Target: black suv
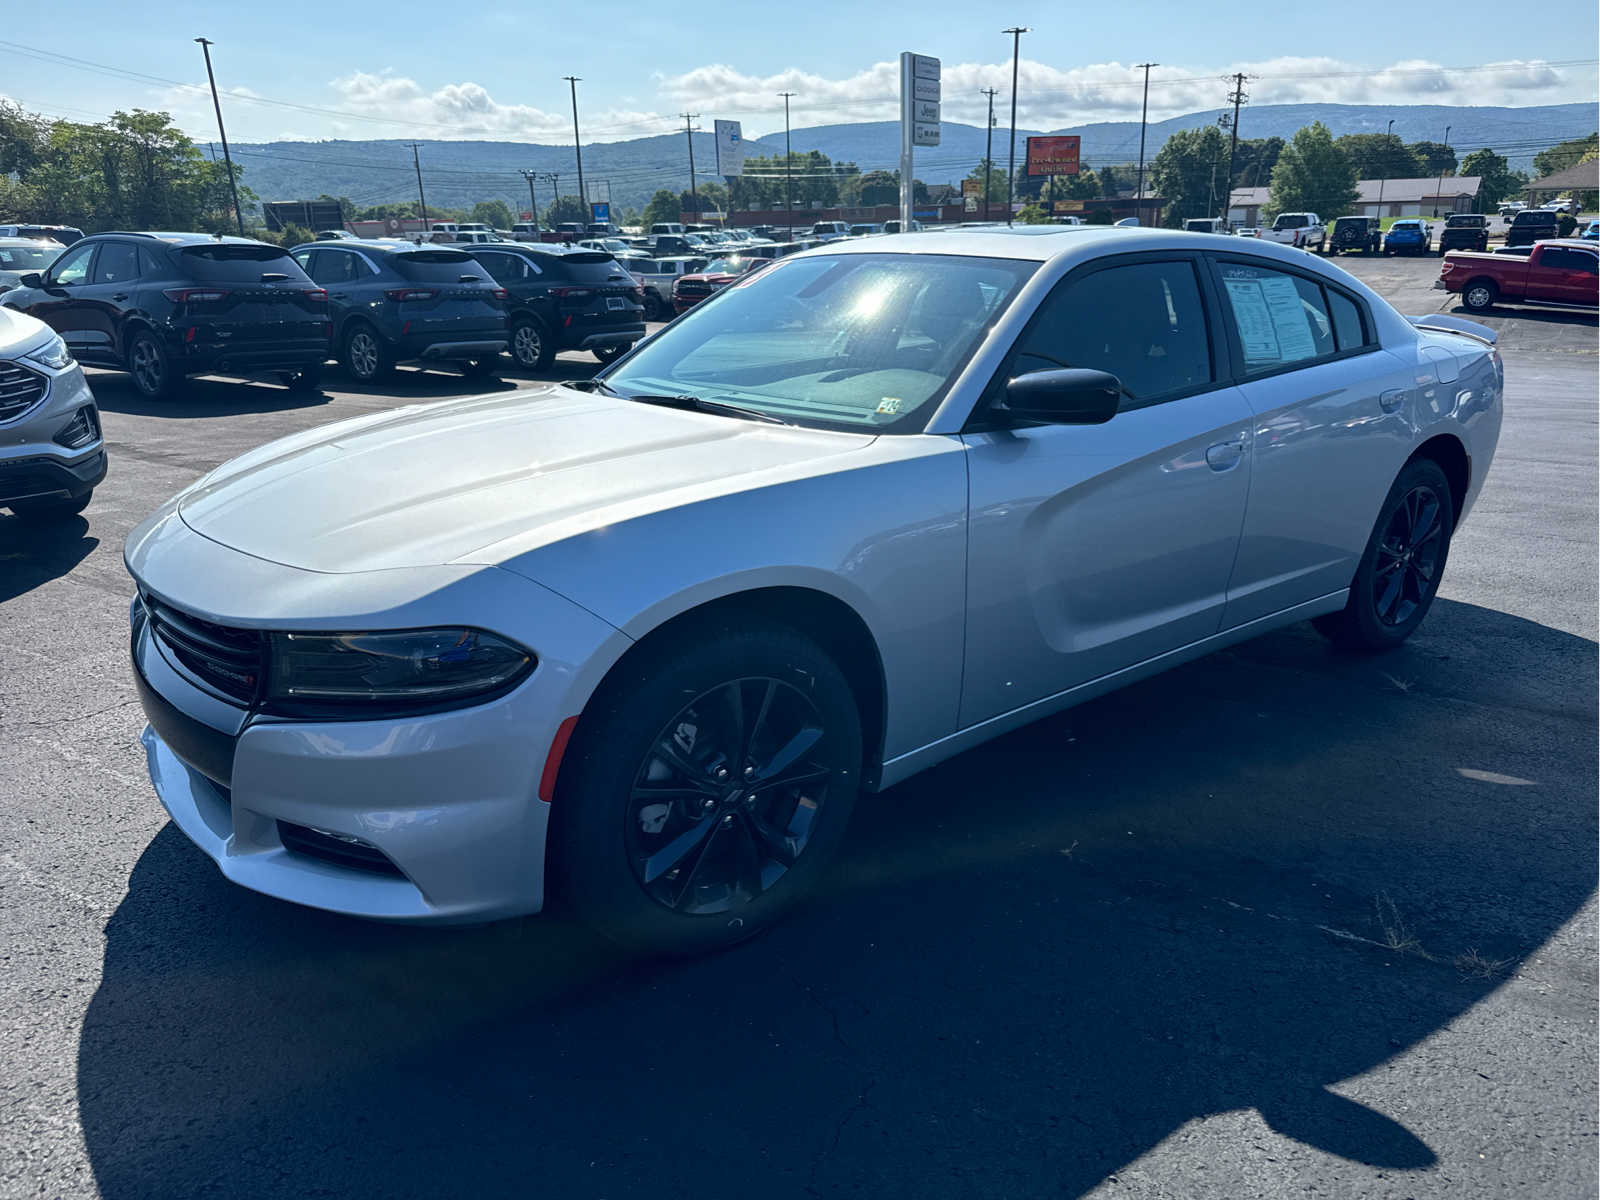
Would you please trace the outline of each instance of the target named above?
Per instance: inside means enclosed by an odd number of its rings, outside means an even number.
[[[1514,216],[1507,234],[1505,245],[1509,247],[1531,245],[1537,241],[1556,238],[1558,234],[1558,214],[1553,211],[1528,209],[1519,212]]]
[[[59,333],[75,357],[85,364],[128,370],[138,391],[148,399],[175,395],[187,376],[215,372],[247,375],[275,373],[293,385],[315,387],[330,345],[329,301],[282,248],[254,240],[182,233],[106,233],[83,238],[61,253],[44,272],[22,275],[20,286],[0,296],[0,303],[42,319]]]
[[[1439,239],[1439,251],[1441,256],[1451,250],[1465,250],[1488,251],[1488,218],[1482,215],[1470,214],[1456,214],[1448,217]]]
[[[561,252],[555,247],[524,243],[498,243],[473,249],[473,256],[510,295],[511,356],[520,366],[530,369],[546,369],[559,350],[591,350],[601,363],[609,363],[645,336],[643,291],[626,269],[609,254],[598,251]]]
[[[1328,239],[1327,254],[1334,255],[1346,251],[1358,251],[1375,255],[1381,251],[1382,236],[1379,218],[1364,216],[1343,216],[1335,219]]]
[[[376,239],[315,242],[297,246],[290,252],[312,280],[327,290],[333,323],[333,353],[353,379],[366,384],[387,375],[399,361],[452,362],[469,375],[491,376],[507,346],[506,294],[470,255],[457,249],[398,240]]]

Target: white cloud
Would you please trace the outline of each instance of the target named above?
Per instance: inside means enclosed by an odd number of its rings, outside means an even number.
[[[1235,70],[1254,77],[1246,86],[1252,103],[1350,103],[1520,105],[1564,102],[1593,93],[1594,68],[1558,68],[1541,61],[1510,61],[1464,71],[1424,60],[1403,60],[1376,69],[1325,57],[1280,57],[1225,66],[1165,65],[1151,71],[1150,108],[1152,120],[1225,106]],[[898,112],[898,64],[883,61],[846,77],[832,78],[793,70],[765,76],[748,75],[726,64],[712,64],[658,80],[662,94],[673,102],[746,118],[755,133],[781,129],[781,92],[794,91],[793,120],[797,126],[895,118]],[[1063,69],[1023,58],[1018,66],[1018,124],[1032,128],[1056,128],[1098,121],[1137,120],[1142,98],[1143,72],[1136,66],[1114,62]],[[981,88],[997,88],[996,114],[1003,124],[1009,117],[1011,62],[944,64],[942,72],[943,112],[946,119],[982,125],[987,108]]]

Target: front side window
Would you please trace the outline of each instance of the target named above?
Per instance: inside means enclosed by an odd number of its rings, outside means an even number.
[[[1581,250],[1546,247],[1540,259],[1541,265],[1554,269],[1588,273],[1593,274],[1597,272],[1597,256]]]
[[[52,271],[52,282],[59,286],[70,286],[82,283],[87,277],[91,259],[96,248],[93,244],[67,251],[57,261]]]
[[[1194,266],[1187,260],[1123,264],[1068,280],[1053,292],[1020,342],[1011,364],[1011,375],[1054,368],[1088,368],[1109,372],[1121,381],[1130,407],[1205,384],[1214,378],[1209,334]]]
[[[1220,263],[1225,300],[1239,338],[1247,373],[1274,370],[1334,353],[1336,348],[1332,324],[1320,286],[1308,279],[1263,267],[1233,262]]]
[[[688,395],[760,411],[790,422],[829,428],[906,432],[920,430],[996,319],[1037,268],[1038,263],[951,255],[862,254],[800,258],[776,264],[683,316],[602,377],[607,387],[623,395]]]

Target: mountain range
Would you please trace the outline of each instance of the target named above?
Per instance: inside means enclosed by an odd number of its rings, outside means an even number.
[[[1591,133],[1597,123],[1592,102],[1531,107],[1389,106],[1319,104],[1260,105],[1244,109],[1239,122],[1241,138],[1290,137],[1301,127],[1319,120],[1336,135],[1385,131],[1390,120],[1404,141],[1443,141],[1448,126],[1450,144],[1462,155],[1484,146],[1508,156],[1514,169],[1531,170],[1532,155],[1552,144]],[[358,206],[413,199],[418,189],[409,140],[328,141],[234,145],[245,182],[264,200],[300,200],[323,194],[350,197]],[[528,185],[522,173],[559,174],[560,194],[578,194],[573,146],[497,141],[430,140],[417,143],[427,200],[438,206],[467,207],[480,200],[503,199],[516,210],[528,207]],[[582,146],[584,177],[591,199],[599,195],[602,180],[616,209],[641,208],[657,188],[688,190],[690,152],[685,134],[673,134]],[[855,162],[863,171],[898,166],[899,123],[882,121],[797,128],[789,136],[796,153],[818,149],[835,162]],[[929,183],[956,182],[974,168],[985,152],[984,128],[947,121],[941,125],[941,146],[918,150],[915,175]],[[1089,167],[1136,161],[1139,147],[1138,122],[1102,122],[1048,131],[1017,129],[1017,157],[1022,159],[1025,137],[1043,133],[1081,136],[1081,160]],[[1149,123],[1146,135],[1146,159],[1153,157],[1172,133],[1215,122],[1222,110],[1210,110]],[[715,146],[711,132],[692,135],[697,179],[716,177]],[[784,139],[782,133],[747,140],[748,154],[782,154]],[[1007,160],[1009,128],[1001,124],[994,131],[994,159],[1002,167]],[[552,200],[552,183],[537,177],[533,186],[540,207]]]

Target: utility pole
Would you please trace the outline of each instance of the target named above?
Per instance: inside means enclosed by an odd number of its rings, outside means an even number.
[[[409,145],[413,149],[414,163],[418,188],[421,217],[424,223],[424,231],[425,235],[431,232],[431,227],[427,213],[418,153],[419,143],[414,141]]]
[[[691,201],[698,221],[700,211],[697,197],[692,136],[693,130],[692,121],[700,114],[683,113],[678,114],[686,120],[686,137],[688,141],[688,149],[691,189]]]
[[[531,218],[536,228],[538,223],[537,203],[535,193],[534,184],[537,177],[537,172],[528,169],[524,169],[519,172],[524,178],[528,186],[530,201]]]
[[[793,242],[792,201],[792,152],[790,142],[790,99],[797,93],[785,92],[780,94],[785,101],[785,206],[787,226],[788,241]]]
[[[551,227],[554,228],[556,211],[559,201],[559,184],[560,172],[550,172],[543,177],[552,184],[552,202]]]
[[[581,140],[579,132],[578,109],[576,95],[576,83],[581,81],[581,77],[570,77],[564,77],[569,83],[571,88],[576,160],[580,201],[585,210],[585,221],[587,221],[587,201],[585,189],[581,156]]]
[[[222,143],[225,163],[229,180],[239,236],[244,237],[244,228],[231,155],[227,141],[209,51],[211,41],[203,37],[198,37],[192,40],[202,45],[215,112],[218,123],[220,139]]]
[[[1381,159],[1380,176],[1380,190],[1378,200],[1378,217],[1381,221],[1383,214],[1382,209],[1384,186],[1386,182],[1387,169],[1388,147],[1386,143],[1384,154]],[[1385,137],[1392,135],[1392,129],[1395,119],[1389,119]]]
[[[988,117],[986,129],[986,150],[984,162],[983,193],[983,220],[988,221],[990,214],[990,185],[993,167],[992,158],[992,137],[995,120],[993,109],[993,104],[997,89],[990,88],[980,90],[988,99]]]
[[[1446,167],[1442,157],[1438,181],[1436,185],[1436,193],[1434,198],[1433,217],[1437,218],[1439,214],[1439,194],[1442,190],[1442,180]],[[1448,154],[1451,127],[1447,125],[1444,140],[1444,149]]]
[[[1225,200],[1222,212],[1222,221],[1226,224],[1228,211],[1231,206],[1232,182],[1237,150],[1239,113],[1241,104],[1249,98],[1243,88],[1248,77],[1241,71],[1233,76],[1234,89],[1227,98],[1233,103],[1233,112],[1230,124],[1230,153],[1228,171],[1224,184]]]
[[[1007,225],[1012,224],[1013,216],[1016,120],[1018,71],[1020,42],[1020,34],[1031,31],[1028,27],[1013,27],[1002,31],[1012,35],[1014,40],[1013,55],[1013,72],[1011,97],[1010,150],[1009,159],[1007,197]]]
[[[1151,68],[1161,64],[1150,62],[1137,65],[1144,70],[1143,99],[1141,114],[1140,146],[1136,200],[1137,217],[1141,225],[1144,221],[1145,209],[1144,201],[1146,130],[1147,123],[1149,75]]]

